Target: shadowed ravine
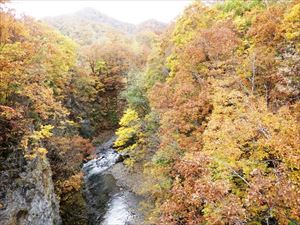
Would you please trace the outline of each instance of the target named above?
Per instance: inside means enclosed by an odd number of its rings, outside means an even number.
[[[109,225],[116,224],[121,225],[134,224],[142,218],[138,210],[138,205],[141,197],[139,197],[126,188],[118,186],[115,177],[106,170],[121,162],[120,161],[121,156],[112,147],[114,138],[111,139],[97,148],[97,158],[88,162],[83,166],[85,185],[85,196],[87,205],[89,225]]]

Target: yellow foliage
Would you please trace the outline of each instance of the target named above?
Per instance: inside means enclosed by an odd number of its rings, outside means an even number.
[[[81,186],[82,186],[83,174],[82,172],[79,173],[72,176],[66,180],[60,183],[59,186],[60,186],[63,193],[67,193],[72,191],[76,191],[80,190]]]
[[[122,127],[120,128],[116,131],[116,136],[117,134],[118,138],[115,142],[115,147],[119,147],[123,146],[133,137],[135,133],[135,129],[131,127],[126,127],[128,128]]]
[[[299,51],[300,45],[300,3],[298,3],[292,7],[284,17],[283,24],[282,22],[282,27],[285,32],[285,36],[287,40],[292,41],[296,41],[296,43]]]
[[[131,157],[125,161],[125,163],[128,167],[132,167],[134,165],[136,156],[138,155],[138,152],[135,152],[138,146],[137,141],[138,141],[141,134],[139,131],[141,126],[140,122],[141,122],[136,111],[130,108],[128,108],[121,119],[120,122],[121,127],[116,131],[117,139],[114,144],[114,146],[119,150],[117,151],[123,152],[129,155]]]
[[[283,23],[285,27],[286,31],[286,35],[287,39],[292,40],[299,40],[300,36],[300,4],[297,4],[285,15]]]
[[[134,166],[135,162],[135,160],[131,158],[129,158],[125,160],[124,163],[127,167],[132,168]]]
[[[139,118],[137,112],[132,109],[128,108],[125,112],[119,123],[122,126],[115,132],[118,137],[114,144],[115,147],[119,148],[123,151],[127,151],[132,150],[133,147],[134,149],[134,145],[132,145],[126,146],[127,143],[132,140],[137,133],[140,126],[139,123]]]
[[[36,149],[38,150],[36,150],[39,155],[43,158],[45,157],[48,151],[47,150],[47,149],[40,147],[38,148]]]
[[[38,141],[42,139],[51,137],[52,135],[51,131],[54,127],[51,125],[42,125],[40,129],[40,131],[34,131],[34,133],[28,137],[36,141]]]
[[[25,154],[25,157],[30,160],[32,160],[36,158],[38,156],[43,159],[45,159],[47,153],[48,153],[47,149],[46,149],[42,147],[37,147],[33,149],[34,150],[30,152]]]
[[[138,119],[138,115],[136,111],[132,109],[128,108],[125,112],[123,116],[120,121],[120,126],[130,126],[131,123],[137,121]]]
[[[44,147],[40,147],[41,143],[40,142],[44,139],[51,137],[53,135],[52,132],[51,132],[54,127],[51,125],[42,125],[39,131],[35,131],[30,135],[24,136],[21,142],[21,145],[25,151],[25,157],[29,159],[33,159],[39,156],[44,159],[48,151]]]

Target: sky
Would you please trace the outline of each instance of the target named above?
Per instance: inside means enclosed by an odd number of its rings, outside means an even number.
[[[67,1],[51,0],[53,1],[42,0],[38,1],[26,0],[13,1],[13,0],[9,3],[9,7],[14,8],[18,14],[24,13],[39,19],[44,17],[60,15],[74,12],[86,7],[91,7],[109,16],[122,21],[137,24],[149,19],[155,19],[159,21],[167,23],[171,21],[183,11],[186,6],[190,4],[192,0],[116,0],[103,0],[85,1],[81,0],[73,1],[71,0]]]

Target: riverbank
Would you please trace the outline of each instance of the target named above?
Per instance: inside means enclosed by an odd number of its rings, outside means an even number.
[[[119,162],[106,171],[104,172],[107,174],[111,174],[116,179],[117,183],[117,185],[123,188],[125,188],[135,193],[136,194],[138,194],[141,189],[142,183],[142,174],[137,173],[129,170],[122,162]]]

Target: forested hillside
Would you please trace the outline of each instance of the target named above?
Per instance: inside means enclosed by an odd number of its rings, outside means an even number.
[[[16,17],[14,11],[7,8],[5,0],[0,1],[0,224],[10,225],[15,224],[93,224],[88,220],[86,200],[83,195],[84,183],[82,165],[102,153],[94,150],[107,136],[115,132],[117,137],[113,147],[122,155],[120,159],[130,173],[139,175],[140,189],[135,192],[144,198],[140,207],[143,212],[144,224],[190,225],[209,224],[227,224],[298,225],[300,221],[300,0],[227,0],[222,3],[208,6],[196,1],[185,9],[175,22],[168,25],[152,20],[147,21],[136,26],[118,21],[91,9],[85,9],[71,15],[43,19],[39,21],[26,16]]]
[[[299,98],[300,52],[300,1],[252,1],[230,0],[210,8],[197,3],[192,4],[165,34],[149,60],[146,69],[139,77],[135,77],[127,91],[128,108],[120,122],[121,127],[117,131],[118,138],[114,145],[121,151],[131,156],[124,162],[129,166],[143,166],[145,183],[142,193],[148,196],[146,206],[150,208],[149,221],[155,224],[298,224],[300,220],[300,150]]]
[[[3,2],[1,6],[0,23],[1,32],[0,41],[0,133],[0,158],[1,172],[0,195],[0,222],[6,224],[13,224],[17,223],[24,224],[40,224],[41,221],[34,222],[35,214],[39,214],[40,206],[34,201],[32,196],[23,196],[24,188],[32,193],[42,192],[42,197],[37,195],[37,199],[53,194],[52,185],[60,203],[60,213],[63,224],[87,224],[85,201],[82,194],[83,180],[83,174],[81,170],[83,163],[92,158],[95,146],[108,133],[112,133],[116,127],[126,104],[125,99],[120,95],[126,86],[127,74],[140,70],[144,67],[154,39],[162,31],[157,31],[152,27],[139,31],[129,36],[116,28],[124,26],[120,22],[104,17],[105,26],[99,22],[99,13],[92,10],[86,10],[93,13],[87,17],[94,19],[95,27],[91,21],[83,22],[76,18],[74,24],[78,27],[79,33],[69,35],[73,40],[41,21],[24,16],[18,19],[13,12]],[[52,214],[58,213],[46,207],[56,208],[55,196],[45,197],[45,210]],[[34,173],[43,173],[54,181],[46,184],[39,180]],[[97,31],[98,27],[106,31],[108,25],[110,34],[106,38]],[[45,224],[59,224],[58,219],[48,218]],[[95,32],[95,36],[89,34],[85,29]],[[29,174],[33,173],[32,177],[25,177],[21,174]],[[63,19],[64,23],[69,23],[68,19]],[[48,165],[50,161],[51,170]]]

